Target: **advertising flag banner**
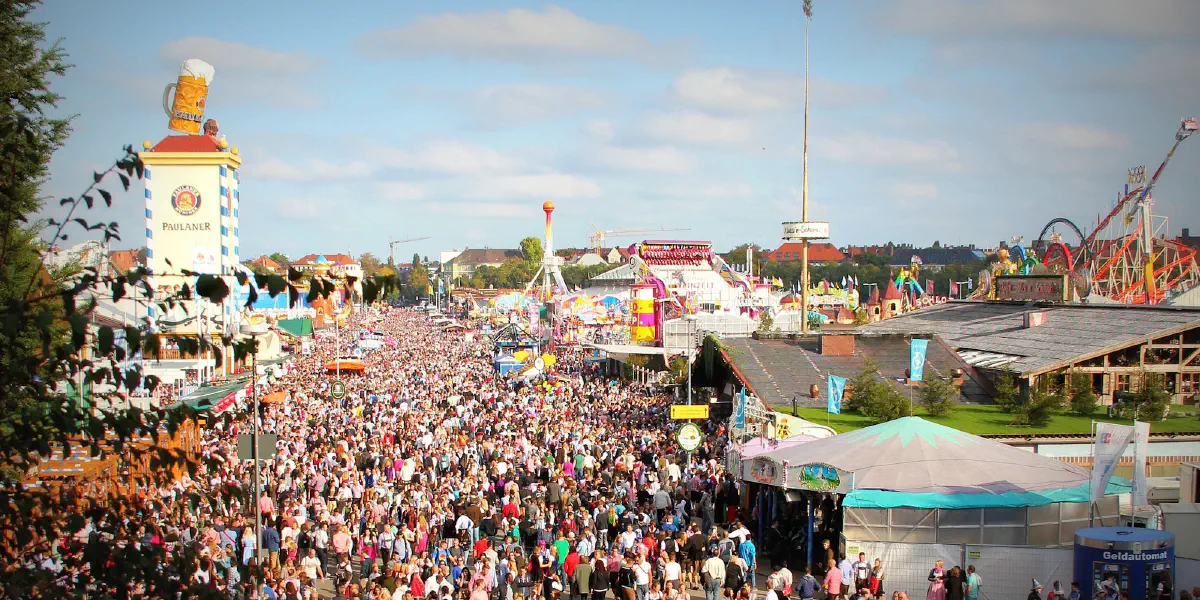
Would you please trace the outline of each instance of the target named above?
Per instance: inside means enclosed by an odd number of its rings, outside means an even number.
[[[1103,498],[1107,486],[1120,459],[1134,436],[1134,426],[1097,422],[1095,426],[1096,438],[1095,437],[1091,485],[1091,501],[1097,501]]]
[[[928,344],[928,340],[920,339],[911,339],[910,356],[910,380],[915,381],[922,381],[923,375],[923,370]]]
[[[1133,487],[1131,493],[1131,502],[1133,506],[1149,506],[1146,467],[1146,462],[1149,455],[1148,450],[1148,440],[1150,432],[1150,422],[1134,422],[1134,448]]]
[[[828,400],[827,411],[832,414],[840,414],[843,396],[846,382],[846,378],[833,375],[829,375],[827,380],[828,394]]]
[[[735,408],[734,419],[734,428],[744,428],[745,426],[746,392],[744,387],[739,393]]]

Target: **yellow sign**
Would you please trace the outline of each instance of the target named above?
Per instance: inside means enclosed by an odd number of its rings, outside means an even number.
[[[698,405],[671,405],[671,419],[679,420],[688,419],[707,419],[710,415],[710,406],[706,404]]]

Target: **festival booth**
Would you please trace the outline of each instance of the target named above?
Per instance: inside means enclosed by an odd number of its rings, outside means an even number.
[[[1032,576],[1044,581],[1055,575],[1069,582],[1071,575],[1071,546],[1076,530],[1089,526],[1089,516],[1115,523],[1118,513],[1117,495],[1130,491],[1128,483],[1114,478],[1100,502],[1090,503],[1091,470],[914,417],[907,417],[839,435],[765,453],[741,461],[743,480],[755,484],[759,514],[793,514],[800,517],[792,526],[807,528],[809,544],[806,554],[812,556],[812,539],[844,540],[847,556],[867,551],[869,558],[881,557],[888,568],[890,589],[922,590],[927,584],[925,576],[935,559],[942,558],[947,566],[973,564],[983,572],[1015,574],[1014,589],[997,589],[993,577],[992,597],[1014,597]]]

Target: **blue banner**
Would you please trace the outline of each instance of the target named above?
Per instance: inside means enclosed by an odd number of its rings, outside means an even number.
[[[915,381],[922,381],[923,375],[923,369],[927,352],[928,340],[920,339],[911,339],[910,360],[910,380]]]
[[[846,378],[833,375],[829,375],[827,379],[828,397],[827,412],[833,414],[840,414],[845,387],[847,381]]]
[[[741,428],[745,428],[745,410],[746,396],[745,387],[739,392],[735,408],[734,419],[734,427]]]

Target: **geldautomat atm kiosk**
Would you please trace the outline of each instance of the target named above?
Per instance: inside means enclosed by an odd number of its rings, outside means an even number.
[[[1074,580],[1080,583],[1081,598],[1094,599],[1098,593],[1104,593],[1106,599],[1119,599],[1121,592],[1127,593],[1130,600],[1170,600],[1174,598],[1173,576],[1175,564],[1175,536],[1170,532],[1137,528],[1102,527],[1081,529],[1075,532],[1074,563]]]

